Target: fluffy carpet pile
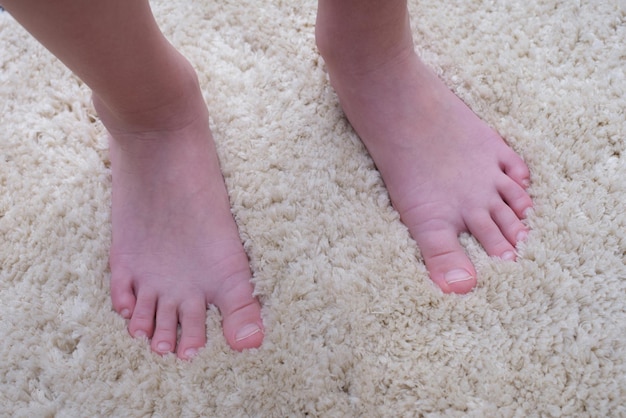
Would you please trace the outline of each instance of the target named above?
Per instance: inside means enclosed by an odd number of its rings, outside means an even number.
[[[262,348],[237,354],[228,348],[221,333],[219,312],[211,308],[207,321],[209,344],[192,363],[152,354],[146,342],[128,337],[124,320],[111,310],[107,259],[110,236],[110,177],[106,134],[90,104],[90,90],[35,41],[4,11],[0,18],[0,416],[73,416],[366,417],[419,416],[626,416],[626,114],[626,3],[622,0],[583,2],[556,0],[501,1],[427,0],[411,1],[414,32],[420,55],[471,108],[501,133],[530,166],[535,209],[528,221],[532,231],[515,264],[489,258],[472,236],[461,237],[480,274],[478,289],[466,296],[444,295],[429,282],[419,251],[392,208],[379,174],[340,110],[314,43],[315,0],[153,1],[153,8],[165,34],[192,61],[201,79],[236,220],[249,255],[267,330]]]

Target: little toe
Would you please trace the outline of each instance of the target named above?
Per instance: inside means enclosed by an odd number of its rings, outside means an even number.
[[[113,307],[116,312],[125,319],[131,319],[136,302],[136,300],[132,285],[132,282],[124,277],[117,276],[112,274],[111,281],[111,298]]]
[[[524,189],[528,188],[530,184],[530,172],[527,166],[520,156],[511,149],[507,147],[506,154],[503,158],[503,169],[506,175],[515,181],[520,186]]]
[[[160,354],[166,354],[174,351],[176,342],[178,322],[177,311],[177,306],[173,303],[161,300],[157,301],[156,322],[155,329],[152,338],[151,346],[152,350]]]
[[[222,315],[223,332],[228,344],[237,351],[241,351],[247,348],[255,348],[260,346],[264,337],[260,302],[252,295],[253,289],[250,279],[244,278],[233,279],[230,288],[223,293],[216,303]]]
[[[207,340],[206,333],[206,316],[207,306],[203,299],[195,299],[193,300],[188,300],[179,308],[180,312],[181,338],[177,350],[178,357],[182,359],[188,360],[195,356],[201,348],[205,346]]]
[[[128,330],[133,337],[142,337],[151,338],[153,334],[154,328],[156,305],[157,300],[156,295],[151,292],[145,291],[140,291],[137,298],[137,301],[128,325]]]
[[[423,231],[417,231],[414,235],[432,280],[446,293],[466,294],[476,286],[476,273],[474,267],[460,244],[457,233],[452,227],[444,227]]]

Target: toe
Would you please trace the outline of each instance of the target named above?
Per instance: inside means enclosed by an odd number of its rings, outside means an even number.
[[[519,186],[525,189],[529,187],[530,183],[530,172],[527,166],[520,156],[511,149],[507,147],[505,151],[505,154],[502,159],[502,167],[505,174],[515,181]]]
[[[222,315],[223,329],[224,335],[229,345],[234,349],[238,351],[248,348],[255,348],[260,346],[263,340],[263,325],[261,317],[261,307],[259,302],[253,295],[253,288],[248,275],[239,275],[241,276],[231,278],[215,302]]]
[[[492,209],[491,216],[504,236],[511,245],[516,246],[518,242],[523,241],[526,239],[528,233],[528,229],[522,222],[515,212],[505,203],[501,201],[501,204],[496,206]]]
[[[181,335],[177,351],[177,354],[179,358],[188,360],[195,356],[201,348],[205,346],[207,340],[206,335],[206,315],[207,307],[204,299],[196,298],[187,300],[180,308],[180,313]]]
[[[467,215],[465,219],[467,227],[471,234],[475,236],[485,250],[490,256],[494,256],[509,260],[514,260],[516,256],[514,247],[503,233],[499,226],[488,211],[477,211]],[[502,205],[511,215],[515,216],[503,203]]]
[[[130,319],[132,315],[136,302],[134,291],[132,285],[132,281],[126,276],[116,274],[112,274],[110,287],[112,304],[115,311],[125,319]]]
[[[128,330],[133,337],[144,337],[151,338],[153,334],[157,299],[155,294],[149,291],[144,290],[139,292],[134,310],[128,326]]]
[[[474,268],[459,242],[457,230],[451,225],[444,223],[435,223],[426,228],[418,229],[413,235],[419,247],[432,280],[446,293],[455,293],[464,294],[472,290],[476,284],[476,273]]]
[[[176,344],[178,322],[177,311],[177,307],[175,303],[161,299],[157,302],[156,321],[155,329],[152,338],[151,346],[152,350],[160,354],[164,354],[173,352]]]
[[[525,189],[508,177],[503,177],[497,185],[497,190],[501,197],[506,203],[515,213],[519,219],[524,219],[527,210],[532,207],[532,200]]]

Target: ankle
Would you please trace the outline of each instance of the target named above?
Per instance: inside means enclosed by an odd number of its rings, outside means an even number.
[[[373,26],[366,21],[353,23],[348,23],[334,17],[328,18],[328,13],[319,12],[315,31],[317,48],[331,73],[341,72],[346,74],[357,75],[372,72],[390,63],[414,53],[414,47],[408,14],[395,16],[382,22],[377,22]]]
[[[201,91],[197,76],[191,64],[181,55],[175,52],[171,66],[160,82],[150,81],[151,86],[140,81],[134,89],[123,96],[112,98],[106,94],[100,94],[94,91],[92,95],[92,101],[103,123],[111,134],[166,130],[175,130],[188,125],[199,117],[208,117],[208,112]]]

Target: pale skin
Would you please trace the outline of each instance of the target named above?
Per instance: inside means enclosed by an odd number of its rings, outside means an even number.
[[[208,114],[195,73],[188,61],[173,48],[158,29],[146,0],[91,2],[80,0],[2,0],[2,6],[92,89],[94,105],[109,134],[112,169],[112,241],[110,255],[112,306],[127,321],[130,335],[149,338],[152,350],[160,354],[174,353],[182,359],[191,359],[206,343],[206,308],[213,303],[221,312],[224,338],[235,351],[261,346],[264,334],[260,303],[253,295],[250,268],[232,216],[208,121]],[[476,271],[459,242],[459,233],[471,232],[490,255],[514,261],[516,244],[528,235],[522,220],[533,202],[526,191],[531,175],[520,157],[424,66],[414,51],[406,0],[319,0],[316,34],[318,46],[347,117],[366,146],[381,173],[393,203],[419,247],[432,280],[446,293],[468,293],[476,284]]]

